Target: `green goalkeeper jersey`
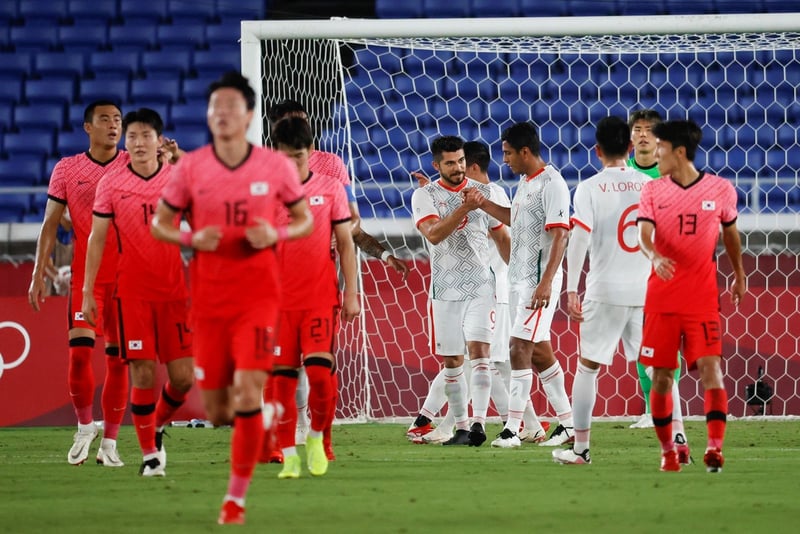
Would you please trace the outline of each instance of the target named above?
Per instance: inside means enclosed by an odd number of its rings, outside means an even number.
[[[630,157],[627,163],[628,166],[637,170],[655,179],[660,177],[657,163],[651,166],[646,168],[639,166],[636,162],[634,157]]]

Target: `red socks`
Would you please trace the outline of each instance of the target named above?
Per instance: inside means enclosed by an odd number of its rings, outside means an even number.
[[[671,390],[664,394],[657,393],[653,387],[650,393],[650,400],[651,412],[657,437],[661,445],[662,451],[666,452],[674,449],[674,444],[672,430],[672,424],[673,402]]]
[[[175,412],[182,406],[186,399],[188,392],[182,392],[177,389],[167,380],[162,390],[156,408],[155,423],[156,427],[161,427],[167,424],[170,420]]]
[[[236,412],[234,420],[231,451],[231,481],[237,480],[233,488],[229,487],[228,494],[235,498],[244,498],[247,489],[261,451],[264,434],[262,411],[258,409],[251,412]],[[242,488],[242,481],[248,482]]]
[[[143,455],[154,454],[157,450],[155,439],[155,412],[156,408],[155,401],[155,394],[153,388],[144,389],[135,387],[131,391],[131,411],[136,433]]]
[[[329,424],[330,414],[333,397],[333,393],[331,385],[331,361],[319,358],[311,358],[305,361],[305,368],[309,383],[309,407],[311,414],[311,420],[310,427],[312,431],[322,432]],[[320,360],[327,364],[316,363]]]
[[[129,388],[129,379],[128,366],[120,356],[118,347],[106,347],[106,374],[102,393],[101,402],[104,420],[104,438],[116,439],[125,413]]]
[[[728,408],[728,396],[724,388],[706,390],[704,394],[704,407],[705,411],[708,436],[708,448],[722,449],[726,427],[726,419]]]
[[[295,445],[295,433],[297,422],[297,406],[295,398],[295,393],[297,386],[298,374],[296,370],[292,369],[283,369],[273,371],[273,375],[267,380],[272,383],[270,387],[275,400],[283,406],[283,415],[278,422],[277,429],[277,438],[278,446],[281,450]]]
[[[331,371],[330,376],[331,391],[332,395],[331,399],[328,419],[323,434],[323,443],[326,448],[326,450],[331,448],[332,444],[332,425],[335,418],[336,408],[338,400],[338,371],[335,369]]]
[[[68,384],[71,400],[79,423],[84,425],[93,422],[92,409],[95,383],[91,360],[94,342],[91,338],[78,338],[70,340],[68,353],[69,357],[68,372]]]

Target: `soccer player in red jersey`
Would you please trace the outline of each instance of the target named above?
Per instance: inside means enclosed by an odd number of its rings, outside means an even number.
[[[173,166],[159,162],[158,151],[163,142],[163,122],[157,112],[145,108],[125,114],[122,123],[123,138],[132,162],[127,167],[107,173],[98,184],[94,207],[92,230],[88,241],[82,310],[87,321],[94,325],[97,315],[97,305],[94,295],[95,280],[112,223],[118,235],[120,255],[115,303],[118,310],[121,357],[130,364],[132,385],[131,394],[131,409],[138,440],[143,454],[143,462],[139,471],[142,476],[165,476],[166,453],[162,443],[164,427],[178,408],[183,404],[193,381],[191,350],[191,333],[187,326],[188,299],[180,250],[172,245],[154,240],[150,233],[151,218]],[[166,365],[169,378],[156,402],[155,377],[156,358]]]
[[[33,309],[38,311],[45,294],[45,270],[55,245],[57,229],[64,213],[68,209],[75,233],[68,315],[69,358],[68,381],[70,396],[78,421],[78,429],[67,457],[69,464],[80,465],[88,458],[90,445],[98,436],[98,429],[93,420],[93,403],[95,384],[91,361],[96,335],[101,334],[105,337],[106,371],[101,400],[104,423],[103,436],[96,460],[107,467],[123,467],[116,448],[116,440],[127,402],[128,386],[128,371],[119,354],[116,311],[111,301],[115,285],[118,248],[115,233],[109,235],[97,276],[94,297],[99,305],[97,326],[87,323],[81,311],[87,242],[92,222],[92,211],[97,183],[105,173],[124,168],[129,162],[128,153],[117,149],[121,128],[121,110],[111,101],[95,101],[85,108],[84,129],[89,138],[89,150],[83,153],[61,159],[56,165],[51,175],[43,224],[37,242],[36,257],[28,297]]]
[[[679,365],[676,356],[681,349],[689,370],[697,369],[703,387],[708,439],[704,462],[709,472],[721,471],[724,461],[722,454],[728,399],[724,386],[720,363],[722,351],[719,294],[715,253],[721,226],[723,243],[733,268],[734,282],[730,289],[732,301],[738,305],[746,291],[746,280],[741,255],[741,244],[736,222],[738,216],[735,190],[728,180],[694,168],[693,160],[702,136],[700,128],[692,121],[668,121],[654,126],[661,179],[646,183],[642,190],[637,221],[641,250],[653,265],[646,292],[643,338],[638,360],[654,369],[650,401],[655,429],[662,448],[661,471],[681,471],[672,431],[672,387],[674,371]]]
[[[295,397],[299,368],[304,367],[309,383],[310,430],[306,440],[308,472],[318,477],[327,473],[328,461],[323,444],[323,431],[329,424],[335,398],[330,378],[334,362],[333,350],[340,310],[342,319],[349,322],[361,312],[357,289],[357,266],[350,225],[351,219],[346,194],[340,182],[330,176],[310,171],[307,158],[313,150],[313,138],[308,121],[292,116],[276,123],[272,132],[273,141],[279,150],[294,160],[303,180],[303,189],[315,221],[314,231],[309,237],[296,241],[281,243],[278,250],[282,284],[282,301],[273,374],[273,394],[286,410],[278,426],[278,441],[284,457],[284,467],[277,478],[298,478],[300,474],[300,460],[296,450],[295,435],[297,420]],[[345,284],[343,300],[340,304],[335,258],[331,251],[331,238],[335,240]]]
[[[182,156],[175,168],[158,204],[151,231],[157,239],[193,247],[195,253],[190,270],[195,377],[201,390],[207,415],[214,425],[233,424],[229,485],[218,520],[220,524],[243,524],[245,498],[262,445],[265,428],[272,427],[276,407],[267,403],[262,411],[262,395],[267,373],[271,369],[280,296],[279,271],[275,249],[276,242],[306,237],[312,231],[313,219],[305,199],[296,166],[284,155],[272,150],[251,145],[246,138],[247,127],[252,119],[256,96],[247,79],[232,70],[210,85],[207,118],[214,142]],[[181,231],[175,219],[180,211],[186,211],[193,231]],[[292,221],[285,225],[277,225],[278,212],[285,206],[289,209]]]

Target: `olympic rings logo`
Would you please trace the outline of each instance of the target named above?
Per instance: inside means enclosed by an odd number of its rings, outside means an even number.
[[[31,345],[29,333],[27,331],[21,324],[11,321],[2,321],[0,324],[0,329],[7,328],[15,329],[22,335],[25,345],[20,355],[13,361],[7,364],[1,351],[0,353],[0,379],[6,370],[14,369],[23,363],[29,354]]]

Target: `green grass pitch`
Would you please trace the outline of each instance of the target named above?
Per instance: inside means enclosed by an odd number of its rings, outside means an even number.
[[[140,456],[132,427],[123,427],[118,444],[125,468],[105,468],[94,465],[94,448],[85,466],[68,466],[66,456],[74,430],[70,428],[0,428],[0,533],[188,533],[220,531],[287,533],[368,533],[485,532],[625,533],[796,532],[800,514],[797,494],[800,476],[800,421],[729,421],[723,473],[707,474],[701,460],[705,442],[705,425],[698,421],[686,423],[695,463],[679,473],[660,473],[657,441],[652,430],[630,430],[627,423],[594,423],[591,466],[563,466],[552,463],[550,449],[527,444],[516,450],[491,449],[488,442],[480,448],[415,445],[404,440],[404,425],[386,424],[341,425],[334,429],[336,458],[325,477],[313,478],[305,470],[300,480],[277,480],[278,465],[259,465],[247,499],[247,526],[218,527],[215,522],[227,482],[230,429],[171,428],[165,442],[168,454],[167,478],[146,480],[137,475]],[[489,425],[488,433],[500,432],[500,425]]]

